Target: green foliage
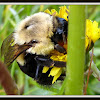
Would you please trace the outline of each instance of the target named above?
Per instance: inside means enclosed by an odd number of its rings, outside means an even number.
[[[0,5],[0,13],[1,17],[0,18],[0,48],[4,39],[10,34],[14,31],[16,24],[26,17],[27,16],[29,16],[40,11],[43,11],[48,8],[49,9],[56,9],[58,12],[60,5]],[[34,80],[23,73],[22,72],[15,61],[12,65],[8,68],[10,72],[12,77],[15,81],[18,87],[21,92],[22,95],[55,95],[62,94],[64,89],[64,87],[61,87],[61,83],[59,81],[52,86],[50,87],[45,87],[41,86],[34,81]],[[99,5],[93,6],[94,5],[90,5],[88,6],[87,7],[87,18],[93,20],[97,21],[99,24],[100,26],[100,7]],[[89,82],[88,88],[87,90],[87,94],[92,95],[100,94],[100,82],[95,78],[91,75]],[[96,57],[96,63],[95,63],[100,70],[100,40],[95,43],[94,53]],[[1,85],[0,86],[0,95],[5,95],[5,93]],[[2,60],[3,62],[3,58],[0,58]],[[79,15],[78,17],[80,17]]]

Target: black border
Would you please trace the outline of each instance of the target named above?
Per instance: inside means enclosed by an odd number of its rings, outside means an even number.
[[[25,3],[30,2],[34,2],[32,3],[36,2],[40,2],[38,3],[43,2],[63,2],[70,3],[68,2],[73,3],[77,3],[75,2],[80,3],[88,2],[87,3],[91,2],[95,2],[95,3],[100,1],[98,0],[0,0],[1,3],[6,2],[6,3],[9,2],[13,2],[13,3],[17,2],[15,3],[20,2],[18,3],[23,2]]]

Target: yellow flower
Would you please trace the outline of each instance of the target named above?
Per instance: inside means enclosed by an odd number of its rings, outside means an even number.
[[[91,44],[96,42],[100,37],[100,28],[98,28],[98,23],[96,21],[92,22],[91,20],[87,19],[86,20],[86,26],[85,41],[85,46],[86,50],[89,50],[91,46]],[[64,18],[67,22],[68,20],[68,18],[70,6],[68,10],[66,7],[67,6],[61,6],[59,10],[59,14],[55,9],[51,9],[51,11],[48,10],[48,9],[43,12],[45,12],[50,14],[54,16],[59,16],[57,17]],[[52,55],[50,58],[55,61],[61,61],[66,62],[67,60],[67,54],[64,55],[63,53],[60,53],[54,50],[51,52],[51,56]],[[64,68],[58,67],[60,68],[53,66],[49,67],[51,68],[52,68],[48,77],[51,75],[52,77],[53,75],[53,79],[52,84],[58,79],[62,72],[62,69]],[[46,66],[45,65],[42,71],[44,73],[46,73],[49,69],[50,68]],[[66,44],[62,46],[66,49],[67,52],[67,45]]]
[[[54,16],[58,16],[58,12],[54,9],[51,9],[51,13],[47,8],[44,12],[48,13],[49,14]]]
[[[52,15],[50,11],[47,9],[43,12],[50,14],[51,15]]]
[[[91,40],[95,43],[100,37],[100,29],[98,28],[98,24],[95,20],[93,23],[92,29],[93,27],[92,32],[93,30]]]
[[[54,76],[52,83],[52,84],[58,79],[62,72],[62,68],[58,67],[53,67],[51,71],[50,72],[49,76],[52,75],[50,76]]]
[[[67,21],[68,21],[68,19],[69,9],[66,8],[66,6],[61,6],[59,12],[58,17],[63,18]]]
[[[47,8],[44,12],[51,14],[49,15],[57,16],[61,18],[64,18],[67,22],[68,20],[69,9],[66,8],[66,6],[61,6],[59,12],[59,14],[55,9],[51,9],[51,13]]]
[[[87,19],[86,22],[86,31],[85,44],[85,48],[87,49],[88,48],[89,50],[89,46],[90,47],[92,42],[95,43],[100,37],[100,28],[98,28],[98,23],[96,21],[92,22],[91,20]]]

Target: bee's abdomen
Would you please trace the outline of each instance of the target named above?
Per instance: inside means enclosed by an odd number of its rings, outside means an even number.
[[[35,54],[31,54],[27,53],[27,55],[26,53],[24,58],[26,63],[25,62],[24,66],[22,66],[18,63],[19,66],[22,71],[29,76],[33,78],[35,78],[37,66],[37,63],[35,59],[33,59],[37,56]],[[48,76],[50,72],[50,68],[47,73],[42,73],[43,66],[40,66],[37,79],[35,79],[39,84],[44,85],[51,85],[52,83],[53,76],[52,78],[52,76],[48,77]]]

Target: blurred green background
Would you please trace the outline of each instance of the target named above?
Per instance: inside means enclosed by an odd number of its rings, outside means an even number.
[[[38,12],[43,11],[47,9],[57,9],[55,10],[59,11],[59,7],[63,5],[0,5],[0,48],[4,39],[10,34],[14,31],[16,24],[26,17]],[[50,87],[45,87],[41,86],[34,81],[34,80],[23,73],[18,66],[15,60],[12,65],[8,68],[10,72],[12,77],[15,81],[22,95],[54,95],[58,94],[61,87],[61,82],[59,82],[59,81],[52,86]],[[100,28],[100,6],[98,5],[87,5],[87,18],[92,20],[93,22],[94,20],[98,22]],[[100,82],[95,78],[91,75],[90,78],[88,86],[87,93],[89,95],[100,95]],[[100,69],[100,40],[99,40],[95,43],[94,48],[94,53],[96,57],[96,64],[99,69]],[[1,85],[0,87],[0,95],[5,95],[5,93]],[[0,57],[0,61],[1,60],[3,61],[3,57],[2,60]],[[67,4],[66,6],[68,6]]]

